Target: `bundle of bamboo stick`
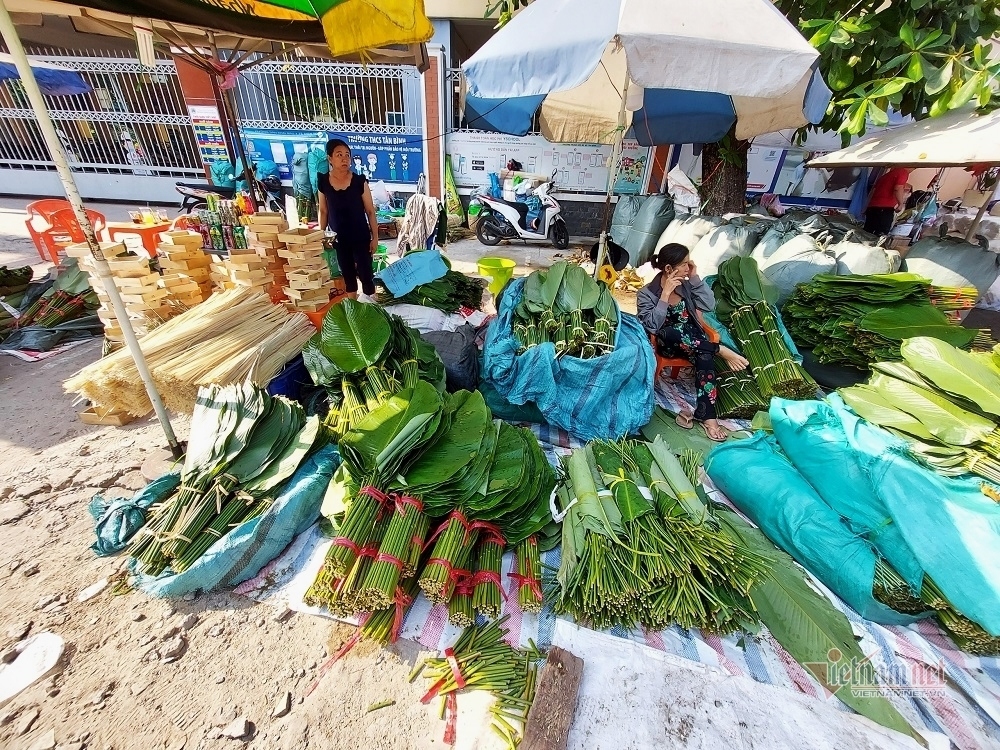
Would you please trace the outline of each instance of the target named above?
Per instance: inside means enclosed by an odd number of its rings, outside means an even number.
[[[214,295],[201,304],[170,320],[142,338],[141,347],[164,403],[171,411],[191,413],[199,386],[248,382],[264,386],[299,352],[316,331],[305,314],[292,313],[272,303],[267,295],[240,287]],[[146,415],[152,408],[130,353],[123,349],[85,367],[64,383],[66,392],[79,394],[101,408],[112,408],[138,416]]]

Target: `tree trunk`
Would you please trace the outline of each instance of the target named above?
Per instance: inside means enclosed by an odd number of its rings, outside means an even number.
[[[727,213],[746,213],[747,165],[747,156],[751,142],[735,138],[735,124],[732,130],[718,143],[704,145],[702,153],[702,172],[703,178],[701,194],[706,214],[720,216]]]

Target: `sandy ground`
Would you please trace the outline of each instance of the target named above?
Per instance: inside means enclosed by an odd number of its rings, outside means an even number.
[[[145,457],[165,444],[158,424],[143,420],[122,428],[86,426],[78,420],[72,398],[62,393],[62,381],[101,354],[98,340],[38,364],[0,357],[0,654],[14,644],[30,624],[30,633],[53,632],[65,639],[65,653],[55,672],[0,707],[0,748],[31,750],[234,748],[440,748],[443,729],[435,708],[419,704],[422,682],[406,683],[416,655],[411,643],[380,651],[363,645],[333,667],[310,697],[304,695],[321,665],[353,631],[349,627],[298,614],[277,622],[275,610],[229,594],[203,595],[191,601],[151,600],[140,594],[112,597],[108,589],[86,602],[76,601],[80,591],[122,570],[123,558],[97,558],[89,549],[93,523],[86,509],[94,493],[125,497],[145,484],[139,469]],[[24,229],[22,200],[0,199],[0,265],[36,264],[36,277],[50,268],[38,256]],[[221,730],[239,717],[250,721],[251,729],[246,741],[219,737]],[[126,207],[93,205],[112,219],[125,218]],[[291,712],[279,719],[272,714],[287,692],[291,695]],[[180,437],[187,437],[188,419],[179,416],[173,423]],[[369,705],[394,698],[394,706],[366,714]],[[481,252],[473,239],[467,252]],[[171,661],[167,655],[176,648],[181,654]]]

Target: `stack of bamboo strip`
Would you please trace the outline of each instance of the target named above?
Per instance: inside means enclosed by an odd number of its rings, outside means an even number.
[[[223,385],[247,381],[264,386],[297,354],[316,331],[305,314],[291,314],[282,307],[273,305],[267,295],[242,288],[216,294],[201,304],[177,316],[144,337],[141,346],[158,389],[167,407],[176,412],[192,412],[199,386],[214,384]],[[139,416],[148,413],[152,408],[131,356],[123,349],[86,367],[64,383],[65,391],[76,393],[102,408],[112,408]]]

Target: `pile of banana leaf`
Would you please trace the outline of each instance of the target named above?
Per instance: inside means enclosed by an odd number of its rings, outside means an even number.
[[[554,343],[557,357],[567,355],[585,359],[600,356],[614,350],[619,309],[607,284],[596,281],[580,266],[560,260],[547,269],[536,271],[527,277],[520,302],[515,309],[514,332],[521,344],[519,353],[545,343]]]
[[[326,438],[317,417],[306,418],[301,406],[282,397],[272,397],[264,390],[250,384],[201,387],[192,418],[190,438],[178,489],[164,500],[151,507],[149,521],[134,537],[128,554],[137,560],[139,572],[156,577],[167,570],[180,573],[188,569],[217,541],[233,528],[262,514],[279,494],[282,487],[311,452],[325,445]]]
[[[359,421],[339,440],[343,463],[328,494],[324,514],[343,512],[337,534],[318,576],[307,593],[307,601],[342,615],[383,610],[406,593],[402,586],[416,576],[423,591],[434,603],[449,603],[452,622],[471,622],[474,601],[482,615],[497,616],[500,606],[500,560],[503,550],[539,533],[554,541],[558,530],[551,520],[548,503],[556,479],[531,431],[494,420],[480,393],[463,391],[442,395],[432,386],[419,380],[414,388],[398,392]]]
[[[880,362],[872,365],[874,373],[867,384],[840,389],[839,393],[847,404],[864,419],[885,429],[908,441],[915,457],[942,475],[955,476],[971,473],[1000,484],[1000,363],[1000,346],[991,354],[965,352],[936,338],[918,337],[904,341],[900,349],[903,362]]]
[[[778,329],[777,319],[773,306],[778,297],[776,288],[761,276],[756,261],[749,257],[734,257],[722,263],[712,288],[717,300],[715,314],[732,334],[744,356],[749,360],[751,372],[757,383],[761,396],[768,401],[773,395],[789,399],[804,399],[816,397],[817,384],[793,358]]]
[[[671,624],[720,634],[755,627],[758,619],[749,592],[766,573],[767,560],[751,550],[714,517],[699,495],[677,457],[661,439],[653,441],[593,442],[564,459],[563,474],[556,494],[567,513],[562,524],[562,549],[555,609],[601,630],[615,625],[630,629],[638,625],[658,631]]]
[[[481,311],[483,295],[486,284],[484,279],[474,279],[449,269],[444,276],[434,281],[418,286],[408,293],[396,298],[387,288],[376,293],[376,301],[382,305],[406,304],[419,305],[440,310],[449,314],[457,313],[461,307]]]
[[[325,423],[336,439],[346,434],[372,411],[385,404],[391,396],[405,389],[414,389],[419,380],[430,383],[440,392],[444,392],[446,375],[444,366],[433,347],[421,338],[418,332],[405,324],[400,318],[389,314],[376,305],[347,300],[333,306],[327,313],[320,330],[303,349],[303,359],[314,383],[326,387],[331,402]]]
[[[14,268],[10,268],[0,265],[0,296],[12,295],[25,290],[32,277],[32,268],[29,266]]]
[[[821,363],[849,366],[866,371],[873,362],[900,360],[900,344],[904,339],[919,336],[935,337],[961,349],[970,346],[979,332],[975,330],[963,328],[953,322],[937,307],[931,303],[929,281],[915,274],[898,273],[882,275],[858,276],[818,275],[808,284],[799,285],[782,310],[783,319],[797,344],[810,348]]]

